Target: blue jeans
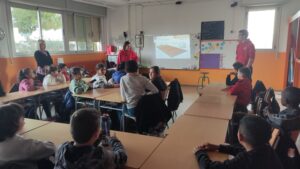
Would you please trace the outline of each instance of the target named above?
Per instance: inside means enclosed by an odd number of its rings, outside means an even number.
[[[121,125],[121,129],[123,125],[124,127],[123,120],[123,112],[125,116],[126,113],[126,115],[134,118],[135,118],[135,108],[131,108],[129,109],[128,110],[127,105],[123,105],[122,107],[122,111],[118,111],[118,117]]]

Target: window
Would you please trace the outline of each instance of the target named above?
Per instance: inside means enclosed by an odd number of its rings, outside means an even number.
[[[68,15],[68,25],[70,29],[69,34],[69,47],[70,51],[80,51],[78,52],[87,51],[99,51],[102,49],[100,44],[100,31],[99,26],[100,28],[100,23],[99,18],[87,16],[77,15]],[[72,29],[72,25],[74,25],[74,29]]]
[[[102,47],[100,39],[100,33],[101,19],[98,17],[83,15],[71,12],[64,12],[64,16],[61,12],[54,10],[36,8],[25,5],[20,5],[16,4],[11,7],[12,24],[14,40],[14,54],[19,55],[32,55],[38,48],[37,40],[41,39],[46,40],[47,50],[53,53],[78,52],[97,52],[102,50]]]
[[[63,29],[62,18],[61,14],[56,13],[48,12],[41,11],[40,14],[41,18],[42,38],[42,39],[46,41],[47,47],[47,49],[51,51],[53,53],[61,53],[65,51],[64,46]]]
[[[256,49],[273,49],[274,39],[275,25],[276,9],[274,8],[275,9],[255,10],[249,10],[248,15],[248,25],[249,37],[255,45]]]
[[[28,54],[33,55],[34,51],[38,49],[37,42],[40,39],[45,39],[47,46],[47,50],[51,51],[51,53],[60,53],[64,51],[64,44],[62,19],[62,15],[58,13],[49,12],[30,9],[25,9],[21,8],[11,7],[12,20],[13,26],[13,31],[15,46],[15,50],[16,54]]]
[[[13,31],[15,45],[15,49],[16,53],[29,54],[33,54],[36,49],[37,49],[37,40],[41,38],[40,31],[40,29],[38,19],[38,14],[36,10],[23,9],[19,8],[11,8],[12,17]]]

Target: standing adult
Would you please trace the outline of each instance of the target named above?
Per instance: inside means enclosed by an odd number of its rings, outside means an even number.
[[[243,64],[243,66],[248,67],[251,71],[252,74],[253,70],[252,66],[254,62],[255,56],[255,48],[253,43],[248,38],[248,31],[246,30],[240,30],[239,33],[239,42],[236,51],[236,62],[238,62]]]
[[[122,62],[126,62],[132,60],[136,61],[138,64],[138,57],[136,53],[132,50],[131,45],[129,41],[126,41],[123,46],[123,49],[119,52],[117,62],[118,65],[122,63]]]
[[[45,41],[40,39],[38,42],[39,50],[35,51],[34,56],[38,67],[37,70],[37,77],[42,83],[44,78],[47,73],[47,71],[49,68],[53,63],[53,61],[50,54],[46,49],[46,46]]]

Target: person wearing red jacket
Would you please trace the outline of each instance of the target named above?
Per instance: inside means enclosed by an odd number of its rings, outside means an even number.
[[[117,63],[118,65],[122,63],[122,62],[126,62],[132,60],[136,61],[138,64],[138,57],[137,55],[132,49],[129,41],[126,41],[123,46],[123,49],[119,52],[117,60]]]
[[[238,69],[238,82],[234,85],[230,87],[229,88],[228,92],[232,95],[236,95],[237,97],[234,108],[234,112],[247,112],[247,107],[251,100],[251,96],[252,86],[250,78],[251,74],[251,72],[249,68],[245,67]]]
[[[236,51],[236,62],[239,62],[243,64],[243,66],[248,67],[250,70],[252,75],[253,70],[252,65],[254,63],[255,55],[255,47],[253,43],[248,38],[248,34],[249,34],[247,30],[240,30],[239,33],[239,42]]]

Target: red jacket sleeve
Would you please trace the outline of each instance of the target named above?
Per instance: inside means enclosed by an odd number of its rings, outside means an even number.
[[[248,51],[247,55],[248,53],[249,58],[250,58],[254,59],[255,57],[255,48],[253,44],[251,44],[253,43],[249,44],[248,49],[247,53]]]
[[[123,54],[123,50],[121,50],[118,55],[117,62],[117,64],[121,64],[121,58]]]
[[[138,62],[138,57],[136,53],[132,50],[131,51],[131,58],[132,56],[131,60],[133,60],[137,62]]]
[[[229,92],[231,95],[237,95],[238,94],[240,90],[240,87],[237,82],[234,86],[230,87]]]

